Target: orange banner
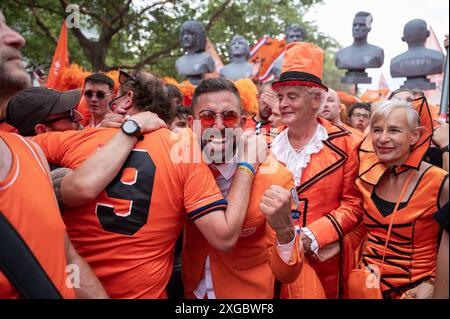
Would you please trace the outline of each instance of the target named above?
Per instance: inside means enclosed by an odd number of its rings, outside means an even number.
[[[67,68],[68,68],[69,62],[67,44],[67,31],[66,22],[64,21],[62,25],[60,34],[58,42],[53,58],[46,84],[47,88],[58,89],[61,81],[61,78]]]

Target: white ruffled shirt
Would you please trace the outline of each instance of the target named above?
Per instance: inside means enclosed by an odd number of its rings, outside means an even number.
[[[289,140],[288,134],[289,128],[282,131],[273,141],[271,145],[271,150],[277,160],[285,164],[288,169],[290,170],[293,175],[294,182],[296,186],[300,185],[301,178],[303,171],[310,161],[311,155],[319,152],[323,147],[323,141],[329,138],[326,130],[322,125],[318,124],[317,127],[316,132],[309,142],[305,145],[301,151],[296,151],[292,146]]]
[[[293,175],[294,182],[295,186],[299,186],[301,181],[302,173],[309,163],[311,159],[311,155],[320,152],[323,148],[323,141],[328,139],[328,134],[325,128],[320,124],[318,124],[315,134],[310,140],[300,151],[296,151],[292,146],[289,140],[288,134],[289,128],[286,129],[279,134],[273,141],[271,145],[271,150],[277,160],[285,164],[286,166]],[[319,253],[319,245],[314,235],[307,227],[303,227],[302,230],[311,240],[311,249],[317,256]]]

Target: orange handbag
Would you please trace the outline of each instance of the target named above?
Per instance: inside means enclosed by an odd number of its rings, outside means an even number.
[[[386,242],[384,248],[382,261],[379,273],[378,275],[376,269],[359,269],[353,269],[350,273],[348,279],[348,293],[347,297],[350,299],[383,299],[379,284],[382,274],[387,246],[390,238],[393,222],[400,203],[405,193],[410,180],[414,172],[415,171],[411,171],[406,180],[398,199],[391,217],[387,234]]]

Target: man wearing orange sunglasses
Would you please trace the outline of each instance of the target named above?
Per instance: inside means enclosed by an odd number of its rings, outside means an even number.
[[[207,242],[192,222],[188,221],[185,228],[185,238],[183,248],[183,280],[186,298],[231,299],[260,298],[269,299],[275,297],[275,277],[284,282],[293,281],[300,271],[302,257],[298,248],[299,240],[295,232],[291,217],[291,198],[292,176],[289,171],[272,157],[262,163],[259,168],[242,161],[240,155],[242,151],[238,142],[246,119],[243,114],[240,96],[234,84],[230,81],[223,78],[213,78],[202,81],[196,89],[192,98],[193,114],[189,119],[195,133],[199,133],[204,156],[210,163],[210,168],[223,195],[231,204],[237,177],[243,172],[253,180],[253,185],[244,189],[250,194],[246,202],[246,211],[239,219],[239,235],[234,248],[225,253],[220,251]],[[286,251],[281,247],[286,244],[290,244],[287,253],[290,257],[285,258]],[[273,243],[272,248],[267,248],[267,243]],[[255,156],[262,150],[256,149]]]

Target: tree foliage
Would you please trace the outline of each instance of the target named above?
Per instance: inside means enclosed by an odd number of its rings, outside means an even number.
[[[78,4],[80,9],[80,28],[69,28],[69,48],[71,61],[80,65],[89,70],[108,70],[120,67],[144,69],[161,76],[171,76],[177,78],[174,61],[183,54],[179,44],[179,30],[182,23],[190,19],[201,21],[205,26],[209,38],[216,48],[224,63],[228,62],[227,44],[234,34],[240,34],[246,37],[250,43],[254,43],[265,34],[282,39],[286,27],[292,23],[299,23],[306,29],[307,41],[317,44],[327,52],[324,70],[325,81],[337,85],[342,72],[337,70],[330,55],[338,46],[335,40],[317,31],[317,26],[303,19],[304,14],[313,6],[323,0],[228,0],[206,1],[180,0],[138,1],[126,0],[81,0],[71,2]],[[66,10],[69,0],[3,0],[2,9],[9,24],[26,38],[27,44],[22,51],[29,64],[49,67],[56,44],[62,22],[68,14]]]

